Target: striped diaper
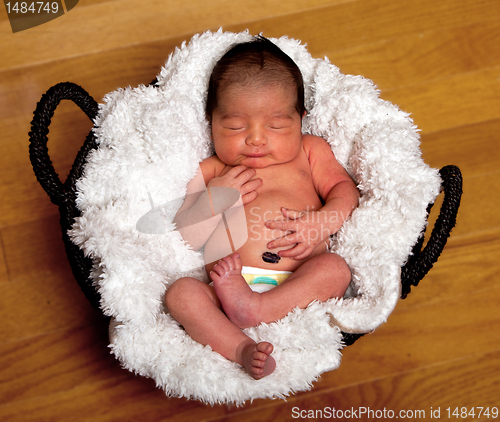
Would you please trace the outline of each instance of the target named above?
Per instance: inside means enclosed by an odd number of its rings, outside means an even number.
[[[249,267],[243,266],[241,274],[244,278],[253,291],[260,292],[268,291],[277,286],[287,279],[293,272],[285,271],[267,270],[259,268],[253,267]]]

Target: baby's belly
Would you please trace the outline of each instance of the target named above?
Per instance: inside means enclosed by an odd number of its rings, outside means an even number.
[[[237,246],[234,250],[240,254],[244,266],[249,266],[282,271],[294,271],[304,262],[312,257],[324,252],[328,243],[328,237],[322,240],[310,256],[303,260],[296,260],[284,257],[276,263],[265,262],[262,257],[265,252],[277,253],[281,250],[290,249],[294,245],[272,249],[268,249],[268,243],[275,239],[284,236],[286,231],[268,229],[265,225],[265,221],[278,220],[286,220],[281,211],[281,207],[302,211],[311,211],[321,209],[321,202],[315,193],[298,197],[286,192],[271,191],[259,196],[253,201],[245,206],[246,226],[247,239],[240,247],[237,243],[237,239],[233,241]],[[205,250],[215,250],[220,249],[221,239],[228,236],[226,228],[222,220],[216,230],[205,246]],[[208,273],[217,262],[206,262]]]

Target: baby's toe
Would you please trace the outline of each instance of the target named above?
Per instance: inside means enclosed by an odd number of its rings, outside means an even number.
[[[256,349],[259,352],[268,355],[272,353],[273,349],[273,347],[271,343],[265,342],[261,342],[257,344]]]
[[[266,359],[257,359],[259,358],[252,360],[252,362],[251,363],[254,368],[264,368],[266,363]]]
[[[223,267],[218,264],[215,264],[212,270],[211,274],[214,274],[220,276],[218,277],[222,277],[225,273]]]
[[[241,272],[242,268],[242,263],[240,255],[237,253],[232,255],[234,262],[234,269],[239,272]]]
[[[218,262],[218,264],[222,269],[223,267],[224,272],[227,272],[231,270],[231,266],[229,262],[227,262],[227,257]]]

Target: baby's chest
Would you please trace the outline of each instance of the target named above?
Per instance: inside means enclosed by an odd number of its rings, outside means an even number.
[[[268,174],[262,176],[262,184],[258,192],[263,195],[271,194],[276,195],[286,195],[291,197],[300,196],[311,194],[317,195],[316,194],[312,177],[308,169],[295,169],[297,170],[286,172],[275,172]]]
[[[279,171],[257,172],[256,177],[262,178],[262,184],[257,190],[257,197],[253,202],[249,204],[252,209],[252,214],[279,213],[282,206],[283,207],[300,210],[311,210],[321,208],[321,201],[315,189],[311,173],[308,168],[301,167],[297,167],[292,169],[282,169],[287,171]]]
[[[263,182],[260,188],[260,193],[275,192],[285,192],[291,195],[296,195],[311,191],[315,191],[311,169],[308,161],[305,156],[300,156],[291,162],[284,164],[258,169],[255,177],[260,178]]]

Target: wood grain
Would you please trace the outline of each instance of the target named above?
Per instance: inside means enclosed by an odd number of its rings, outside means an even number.
[[[441,409],[441,420],[447,420],[446,407],[500,406],[498,387],[500,380],[499,300],[500,207],[500,58],[498,54],[500,3],[496,0],[422,0],[418,2],[398,2],[390,0],[338,0],[235,2],[229,0],[199,1],[82,0],[71,12],[46,24],[13,34],[4,8],[0,7],[0,131],[0,322],[0,420],[11,421],[254,421],[294,421],[293,409],[317,411],[331,406],[344,411],[353,407],[398,411],[423,410],[429,420],[431,410]],[[151,381],[123,370],[107,349],[107,319],[91,308],[72,276],[61,239],[58,212],[36,180],[28,158],[28,133],[35,104],[50,86],[68,79],[83,86],[98,102],[113,89],[150,83],[174,48],[199,31],[216,30],[222,26],[227,30],[295,37],[306,43],[313,57],[327,57],[345,73],[361,74],[375,81],[383,97],[410,113],[421,130],[422,157],[435,169],[453,163],[461,168],[464,179],[464,193],[456,227],[437,264],[405,300],[398,303],[387,323],[344,350],[341,368],[323,375],[309,391],[298,393],[287,400],[256,400],[241,407],[218,405],[211,407],[192,400],[166,397]],[[57,173],[64,179],[92,123],[70,102],[61,103],[50,126],[49,149]],[[429,219],[431,228],[442,199],[438,200]]]
[[[147,4],[133,0],[113,0],[115,1],[92,2],[88,5],[84,2],[67,14],[36,29],[38,36],[33,38],[33,30],[17,33],[15,39],[9,36],[10,26],[7,21],[0,23],[0,31],[4,34],[4,41],[7,36],[12,45],[3,57],[1,69],[23,67],[28,65],[56,60],[61,58],[85,55],[105,50],[118,49],[125,45],[138,44],[185,34],[189,40],[191,34],[211,28],[216,30],[221,27],[244,21],[255,21],[275,15],[285,15],[289,13],[315,8],[324,4],[332,6],[344,0],[309,0],[306,5],[298,0],[284,2],[279,0],[264,0],[256,7],[254,2],[246,0],[238,2],[237,6],[230,0],[214,0],[209,5],[201,0],[186,1],[181,3],[174,1],[150,0]],[[71,42],[61,43],[61,36],[66,37],[69,33],[73,37]]]
[[[477,124],[472,124],[461,126],[448,130],[423,135],[421,139],[421,148],[424,161],[432,167],[438,167],[445,162],[459,166],[464,177],[476,177],[482,175],[487,175],[498,171],[498,164],[500,157],[500,152],[498,148],[498,133],[500,133],[500,119]]]
[[[500,57],[495,47],[500,41],[500,30],[496,19],[464,26],[446,28],[438,27],[418,33],[389,39],[374,43],[363,44],[356,47],[341,50],[329,49],[329,44],[325,44],[326,55],[342,72],[350,74],[359,74],[373,80],[381,90],[387,90],[399,87],[415,85],[433,80],[439,80],[459,74],[477,71],[485,67],[499,66],[500,62]]]
[[[464,125],[464,121],[471,124],[489,121],[500,117],[500,66],[458,75],[445,79],[432,81],[428,83],[382,92],[383,98],[396,104],[406,111],[411,110],[411,114],[415,122],[421,129],[423,133],[438,131]]]

